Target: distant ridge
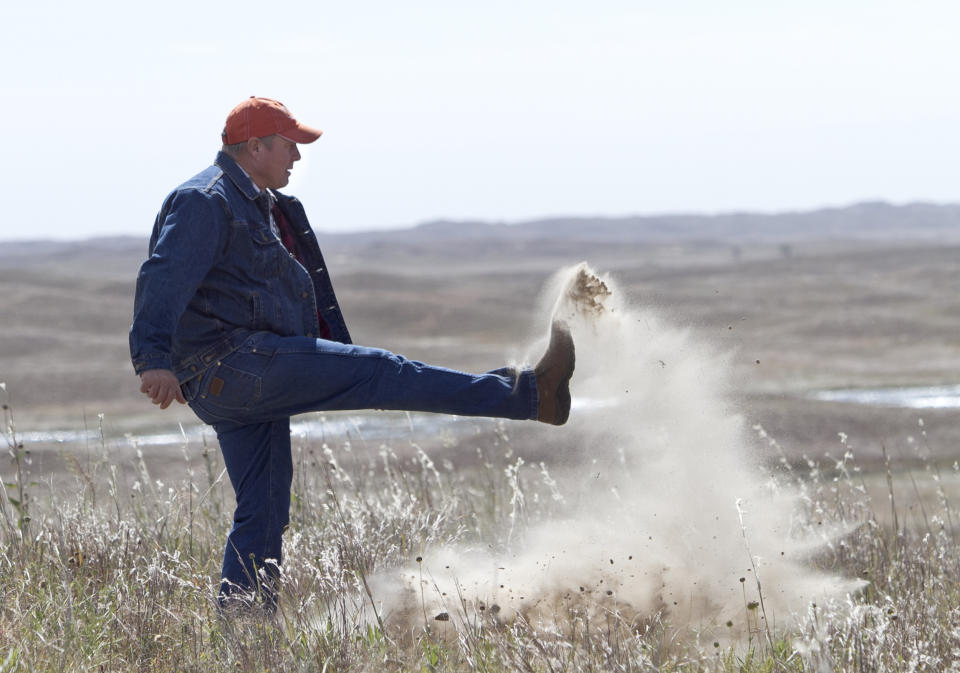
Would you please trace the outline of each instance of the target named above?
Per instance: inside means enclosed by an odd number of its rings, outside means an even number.
[[[823,240],[960,244],[960,204],[940,204],[920,202],[896,205],[880,201],[871,201],[840,207],[773,213],[734,212],[715,214],[642,215],[613,217],[548,217],[512,223],[497,222],[440,220],[425,222],[409,228],[343,233],[317,231],[321,241],[344,251],[398,247],[413,252],[467,243],[489,249],[501,245],[526,246],[540,241],[559,246],[580,243],[661,245],[675,243],[758,244],[796,243]],[[100,237],[78,241],[29,240],[0,242],[0,260],[23,256],[54,257],[58,255],[75,255],[81,248],[91,246],[102,252],[146,254],[146,231],[143,237],[129,236]]]
[[[455,241],[498,241],[519,243],[540,240],[556,240],[607,243],[654,244],[709,242],[722,244],[765,243],[794,243],[827,240],[890,242],[898,241],[960,243],[960,204],[915,203],[895,205],[884,202],[865,202],[843,207],[767,214],[763,213],[735,212],[710,215],[698,214],[650,215],[613,217],[550,217],[508,224],[477,221],[440,220],[423,223],[409,229],[335,234],[320,232],[323,239],[348,247],[436,244]]]

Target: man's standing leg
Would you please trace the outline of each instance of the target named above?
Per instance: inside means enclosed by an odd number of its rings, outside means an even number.
[[[292,463],[289,418],[274,421],[245,425],[228,422],[215,425],[226,468],[235,491],[237,504],[232,528],[227,540],[222,571],[221,599],[239,589],[243,591],[258,590],[265,601],[272,602],[274,595],[273,578],[276,569],[267,563],[268,559],[279,565],[281,561],[281,536],[288,524],[292,478]]]

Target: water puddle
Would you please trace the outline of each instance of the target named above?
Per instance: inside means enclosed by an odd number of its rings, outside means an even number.
[[[915,409],[949,409],[960,408],[960,384],[949,385],[917,387],[859,388],[827,390],[814,393],[809,396],[813,399],[823,401],[858,404],[885,407],[891,407]]]
[[[377,414],[351,413],[312,414],[299,417],[291,423],[291,433],[296,436],[326,437],[330,438],[350,436],[371,441],[406,435],[458,431],[466,431],[455,423],[458,417],[396,412],[386,412]],[[106,427],[102,437],[98,429],[75,430],[65,429],[42,431],[25,431],[17,433],[19,440],[29,444],[51,443],[77,447],[95,445],[103,440],[127,442],[139,446],[170,446],[206,442],[216,447],[216,436],[212,429],[198,422],[195,424],[183,425],[172,432],[160,433],[128,433],[118,436]]]
[[[464,437],[475,433],[480,429],[493,429],[497,421],[493,419],[410,412],[329,412],[302,415],[291,421],[291,433],[296,437],[310,437],[322,440],[349,438],[366,441],[379,441],[435,436]],[[107,423],[101,436],[100,429],[59,429],[43,431],[17,431],[18,440],[28,445],[53,444],[79,449],[84,447],[97,446],[105,440],[112,445],[123,444],[150,447],[193,445],[205,443],[217,447],[217,441],[213,429],[198,422],[194,424],[186,424],[170,432],[148,433],[113,433]],[[606,399],[575,398],[572,404],[574,411],[583,411],[612,406],[616,400]]]

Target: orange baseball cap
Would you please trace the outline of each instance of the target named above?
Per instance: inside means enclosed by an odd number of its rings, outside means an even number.
[[[252,137],[264,137],[276,134],[296,143],[312,143],[322,135],[322,131],[305,125],[297,121],[283,104],[273,99],[251,96],[231,110],[227,117],[222,136],[223,143],[229,145],[244,142]]]

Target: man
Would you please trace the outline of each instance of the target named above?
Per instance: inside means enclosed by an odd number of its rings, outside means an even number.
[[[130,345],[134,366],[141,379],[141,391],[164,410],[175,400],[189,405],[199,418],[215,429],[237,502],[233,526],[228,537],[222,569],[221,599],[239,589],[246,595],[257,588],[268,602],[273,599],[269,572],[259,573],[267,559],[281,561],[281,535],[288,522],[292,476],[289,416],[316,410],[391,409],[535,420],[560,426],[567,420],[570,404],[569,383],[574,367],[574,346],[564,325],[554,323],[547,352],[534,370],[501,369],[478,375],[429,366],[380,349],[352,345],[320,248],[299,200],[276,191],[287,184],[301,144],[314,143],[322,132],[298,122],[279,101],[252,96],[230,111],[222,135],[223,146],[213,165],[176,188],[165,200],[154,224],[149,255],[138,276]]]

